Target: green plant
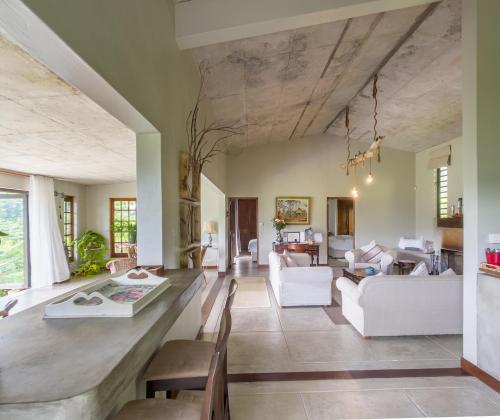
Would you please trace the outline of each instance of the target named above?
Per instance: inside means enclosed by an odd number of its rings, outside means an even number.
[[[279,218],[274,218],[276,219],[272,219],[273,225],[273,226],[277,232],[281,232],[287,225],[285,221],[284,220]]]
[[[1,237],[9,236],[7,234],[1,231],[0,232],[0,245],[1,243]]]
[[[74,241],[79,259],[79,264],[77,270],[75,271],[75,275],[81,275],[85,276],[97,274],[102,271],[104,266],[107,261],[106,255],[107,251],[106,242],[105,238],[100,234],[90,230],[88,231]]]
[[[130,244],[136,244],[137,240],[137,225],[135,221],[115,221],[114,225],[111,228],[111,234],[118,233],[123,235],[123,239]]]

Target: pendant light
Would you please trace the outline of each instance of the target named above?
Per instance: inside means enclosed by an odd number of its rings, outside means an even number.
[[[369,173],[366,179],[366,183],[370,185],[373,181],[374,179],[372,173],[371,164],[372,160],[373,159],[369,158]]]

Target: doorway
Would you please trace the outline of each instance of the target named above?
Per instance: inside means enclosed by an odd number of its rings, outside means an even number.
[[[229,252],[229,265],[236,264],[238,265],[245,264],[249,265],[258,263],[258,198],[252,197],[239,198],[238,197],[229,198],[229,242],[228,246]]]
[[[345,260],[345,252],[354,248],[355,244],[355,203],[353,198],[347,197],[329,197],[327,200],[327,216],[328,238],[328,253],[329,261],[336,262]]]

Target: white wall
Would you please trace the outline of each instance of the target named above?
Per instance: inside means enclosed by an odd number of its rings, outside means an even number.
[[[0,172],[0,188],[16,190],[23,191],[29,191],[29,177],[25,176]]]
[[[437,227],[437,196],[435,175],[435,171],[427,167],[430,153],[437,148],[445,147],[451,144],[452,150],[452,162],[448,169],[448,199],[449,205],[457,203],[459,197],[463,197],[462,154],[462,138],[458,138],[445,143],[415,154],[416,190],[416,236],[424,236],[424,239],[434,241],[435,250],[441,248],[442,230]]]
[[[110,233],[110,198],[136,198],[136,182],[131,183],[109,184],[88,186],[86,190],[87,202],[86,201],[87,221],[87,228],[101,234],[106,238],[109,249]]]
[[[87,228],[86,195],[86,186],[65,181],[55,180],[54,183],[55,191],[67,195],[74,197],[74,216],[75,230],[74,234],[76,238],[85,232]]]
[[[311,219],[313,230],[324,233],[325,241],[320,248],[320,263],[327,263],[326,235],[327,225],[327,197],[339,197],[348,196],[352,187],[352,177],[348,178],[341,167],[345,158],[345,140],[336,137],[324,136],[316,138],[308,138],[304,140],[259,146],[249,148],[238,155],[228,157],[228,188],[227,195],[231,197],[259,197],[259,264],[266,264],[275,234],[270,220],[274,217],[275,197],[289,195],[312,197],[312,210]],[[365,185],[366,170],[358,172],[358,189],[360,193],[355,206],[356,228],[356,245],[362,245],[373,239],[387,246],[396,246],[401,235],[415,235],[415,162],[414,153],[382,148],[382,164],[373,163],[374,183],[370,186]],[[286,228],[292,231],[303,230],[306,226],[299,225]],[[356,144],[353,149],[364,147]]]

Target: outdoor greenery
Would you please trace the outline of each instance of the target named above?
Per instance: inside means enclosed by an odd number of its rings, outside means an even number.
[[[129,220],[131,221],[123,220],[115,220],[114,224],[111,229],[112,233],[118,235],[115,235],[115,240],[119,240],[116,242],[126,242],[130,244],[136,244],[137,238],[137,225],[135,220]]]
[[[98,274],[102,271],[107,261],[106,255],[107,251],[106,242],[105,238],[101,234],[88,230],[81,236],[74,241],[76,245],[77,253],[79,257],[79,265],[75,272],[75,275],[80,275],[85,276]]]
[[[18,194],[2,192],[0,199],[0,284],[24,284],[25,278],[25,247],[24,210],[24,198]]]

